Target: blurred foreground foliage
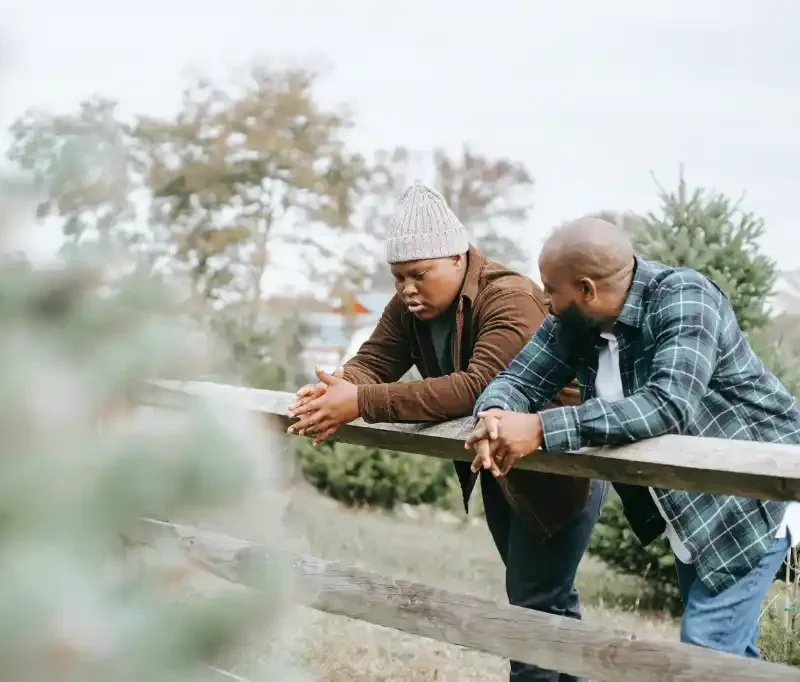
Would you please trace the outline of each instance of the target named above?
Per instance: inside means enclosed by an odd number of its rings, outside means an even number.
[[[243,415],[197,404],[178,411],[133,408],[146,380],[155,378],[186,379],[218,371],[213,342],[170,305],[171,293],[132,264],[73,255],[55,266],[37,267],[5,251],[0,267],[0,489],[0,653],[4,679],[35,682],[191,681],[224,679],[214,666],[221,660],[231,660],[251,629],[278,631],[286,577],[279,560],[267,576],[263,591],[234,591],[204,594],[184,590],[193,569],[176,552],[150,551],[148,563],[132,562],[129,538],[143,516],[170,519],[230,507],[275,480],[263,434]],[[19,219],[0,207],[1,242],[8,244]],[[266,679],[293,679],[287,671],[265,670]],[[279,534],[277,515],[267,531]]]

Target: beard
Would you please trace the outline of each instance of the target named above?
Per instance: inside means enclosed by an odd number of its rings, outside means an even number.
[[[575,342],[582,342],[593,338],[598,328],[598,323],[587,317],[578,309],[577,305],[573,302],[564,312],[556,316],[558,325],[563,331],[568,339]]]

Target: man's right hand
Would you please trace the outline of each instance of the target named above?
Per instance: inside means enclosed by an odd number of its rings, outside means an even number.
[[[324,382],[319,382],[315,384],[308,384],[299,389],[296,393],[297,399],[289,406],[288,411],[290,417],[294,417],[294,412],[301,407],[325,394],[327,386]],[[343,369],[339,369],[332,373],[336,377],[343,378]]]
[[[496,477],[501,476],[500,471],[492,455],[492,441],[497,441],[498,434],[499,419],[493,415],[503,410],[490,409],[485,412],[483,417],[477,422],[472,433],[465,441],[465,449],[475,448],[476,455],[470,468],[475,473],[482,469],[487,469]]]

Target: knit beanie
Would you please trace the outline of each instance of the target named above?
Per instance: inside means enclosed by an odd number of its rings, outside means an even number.
[[[389,235],[386,245],[386,258],[389,263],[394,263],[441,258],[462,254],[469,250],[469,240],[462,224],[449,207],[441,194],[419,183],[408,188],[399,200],[397,209],[390,222]]]

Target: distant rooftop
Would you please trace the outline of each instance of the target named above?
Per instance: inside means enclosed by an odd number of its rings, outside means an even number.
[[[334,312],[337,308],[341,309],[338,300],[334,303],[315,301],[310,302],[299,299],[294,300],[286,298],[276,304],[273,298],[262,309],[271,319],[266,322],[275,325],[280,324],[281,319],[297,313],[302,320],[313,327],[313,331],[305,344],[307,349],[335,349],[341,352],[349,345],[351,340],[347,325],[351,323],[360,329],[374,325],[380,317],[384,309],[394,295],[393,291],[372,291],[361,293],[355,293],[353,303],[358,311],[350,320],[340,312]]]

